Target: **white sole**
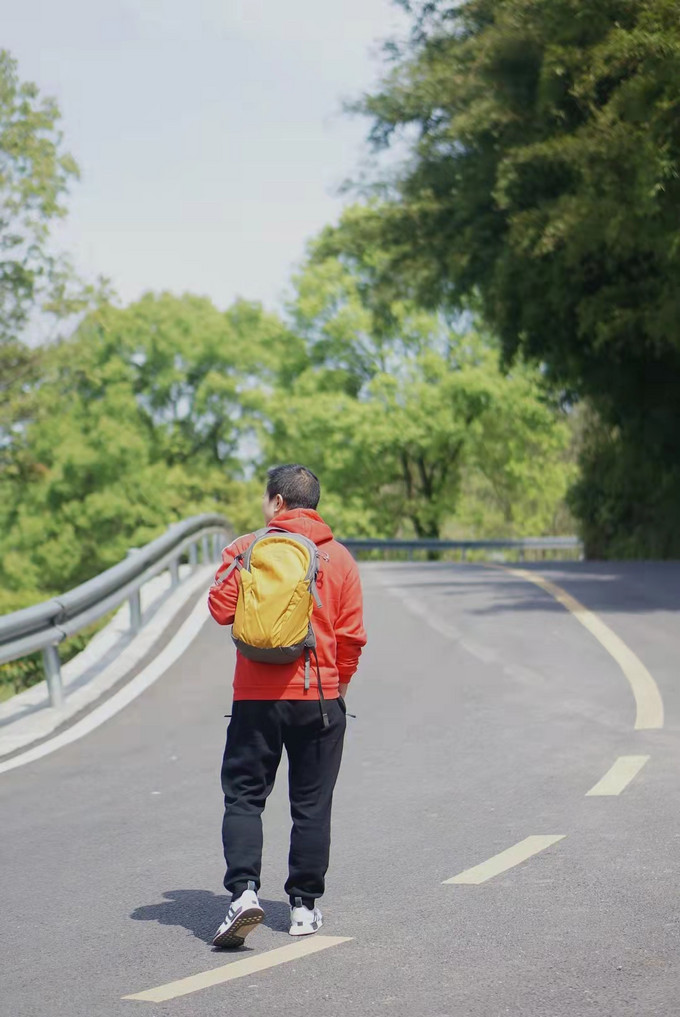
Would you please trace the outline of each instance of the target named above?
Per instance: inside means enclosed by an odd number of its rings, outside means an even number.
[[[261,908],[253,907],[247,909],[241,914],[223,931],[219,931],[213,940],[213,946],[221,948],[235,948],[243,945],[245,938],[261,924],[264,918],[264,912]]]
[[[295,937],[300,937],[313,935],[319,932],[322,927],[323,923],[319,922],[316,929],[306,928],[299,929],[292,927],[289,930],[289,935]]]

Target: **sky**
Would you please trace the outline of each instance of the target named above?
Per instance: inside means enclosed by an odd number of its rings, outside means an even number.
[[[369,122],[342,113],[342,100],[355,97],[376,82],[381,70],[380,41],[404,29],[403,14],[388,0],[108,0],[107,4],[87,0],[0,0],[0,44],[18,60],[20,80],[30,80],[59,103],[66,149],[77,159],[82,175],[68,199],[69,218],[55,230],[55,243],[70,254],[79,273],[89,281],[105,275],[126,304],[149,290],[208,295],[223,309],[237,297],[261,301],[271,309],[282,306],[293,270],[303,260],[306,242],[327,223],[336,221],[348,197],[338,194],[342,182],[359,173]]]

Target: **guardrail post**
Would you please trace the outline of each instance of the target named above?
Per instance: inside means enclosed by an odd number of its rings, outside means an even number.
[[[130,627],[132,633],[137,634],[142,626],[141,595],[140,588],[137,588],[128,599]],[[134,547],[127,550],[127,558],[139,552],[139,548]]]
[[[202,563],[206,564],[211,561],[210,552],[210,544],[208,535],[204,535],[201,539],[201,553]]]
[[[43,658],[43,662],[48,688],[51,708],[60,709],[63,705],[64,700],[61,673],[60,659],[56,645],[49,645],[43,649],[42,654]]]
[[[212,539],[212,551],[213,561],[218,561],[221,556],[221,551],[222,547],[221,542],[221,538],[219,533],[214,533]]]
[[[173,558],[169,564],[169,568],[171,583],[171,588],[175,588],[179,583],[180,579],[179,572],[179,558]]]
[[[142,626],[142,615],[140,589],[136,589],[131,595],[128,600],[130,623],[130,628],[133,634],[137,634],[140,630]]]
[[[198,562],[198,547],[197,542],[193,542],[189,548],[189,563],[192,568],[196,566]]]

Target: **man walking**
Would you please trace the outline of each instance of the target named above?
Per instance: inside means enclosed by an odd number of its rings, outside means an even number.
[[[261,815],[285,747],[289,766],[289,791],[292,822],[288,879],[285,886],[291,904],[291,936],[314,934],[322,926],[322,915],[315,901],[323,895],[329,859],[332,797],[340,766],[346,722],[344,698],[366,641],[362,613],[362,594],[357,566],[346,548],[333,539],[332,532],[316,510],[320,496],[319,480],[309,469],[296,463],[270,468],[262,505],[267,531],[238,538],[223,551],[223,563],[209,592],[209,611],[220,625],[234,624],[242,583],[244,557],[257,539],[280,533],[298,535],[299,542],[310,541],[318,569],[310,632],[313,646],[286,664],[253,659],[237,648],[232,717],[229,725],[221,775],[224,794],[223,844],[227,868],[224,884],[233,897],[227,915],[214,938],[214,946],[236,947],[264,918],[258,899],[263,839]],[[314,681],[309,681],[310,653],[314,655]],[[269,568],[268,587],[276,573],[276,562]]]

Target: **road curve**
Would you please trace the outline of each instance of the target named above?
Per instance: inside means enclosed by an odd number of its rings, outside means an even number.
[[[635,730],[636,702],[616,660],[544,589],[511,574],[476,565],[411,564],[363,566],[370,643],[349,696],[353,713],[334,813],[333,861],[325,903],[327,944],[307,956],[287,953],[285,874],[289,823],[283,778],[267,806],[263,889],[267,923],[235,955],[213,952],[208,943],[226,907],[221,885],[219,772],[234,655],[227,633],[208,621],[180,660],[138,698],[87,736],[34,763],[0,776],[3,923],[0,1009],[10,1017],[104,1017],[147,1012],[196,1017],[233,1012],[255,1017],[312,1008],[329,1017],[374,1014],[434,1017],[671,1015],[677,1005],[680,976],[677,893],[680,798],[680,691],[676,675],[680,643],[680,565],[528,565],[596,614],[638,657],[657,684],[666,715],[663,729]],[[152,990],[165,1002],[122,998]],[[187,994],[173,996],[167,985],[183,982]]]

